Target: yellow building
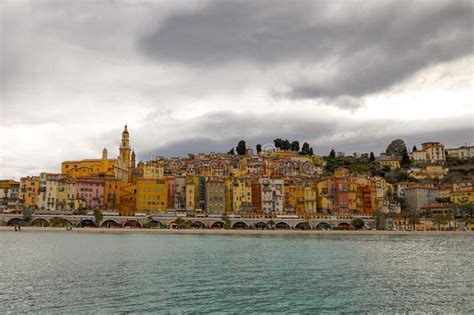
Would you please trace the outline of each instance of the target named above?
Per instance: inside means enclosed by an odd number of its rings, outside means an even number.
[[[167,179],[163,178],[159,179],[136,179],[136,208],[137,212],[153,213],[166,211],[168,207],[168,186]]]
[[[142,168],[143,170],[143,178],[148,178],[153,179],[162,178],[164,175],[164,162],[161,160],[157,160],[153,161],[149,161],[143,164]]]
[[[66,161],[62,162],[61,171],[62,175],[68,175],[72,177],[93,177],[102,175],[115,176],[114,170],[117,160],[115,159],[107,159],[107,149],[103,148],[102,159],[89,159],[74,161]]]
[[[232,179],[228,178],[225,181],[225,212],[233,213],[233,183]]]
[[[457,191],[453,191],[450,196],[451,202],[457,204],[463,204],[474,203],[474,188],[469,188],[465,189],[461,189]]]
[[[307,215],[315,215],[317,212],[317,194],[315,185],[312,183],[306,183],[304,189],[304,202],[305,206],[304,207],[306,216]]]
[[[129,183],[125,182],[121,182],[118,187],[119,187],[118,197],[120,201],[119,201],[118,205],[119,215],[124,216],[131,216],[135,214],[136,210],[136,185]],[[105,200],[105,195],[104,198]]]
[[[285,181],[284,192],[284,211],[286,212],[298,214],[298,215],[303,217],[305,214],[305,186],[300,182],[295,183],[290,181]]]
[[[253,210],[252,199],[252,182],[250,178],[234,178],[232,186],[232,205],[233,211],[237,213],[240,212],[248,212]]]
[[[120,180],[113,177],[107,177],[104,181],[104,209],[109,212],[113,212],[118,211],[123,191],[122,188],[123,184]]]
[[[394,169],[398,169],[401,167],[400,162],[400,161],[398,158],[389,156],[382,156],[377,159],[377,161],[381,167],[388,167],[392,170]]]
[[[186,209],[192,211],[193,211],[199,208],[199,177],[197,176],[187,176],[186,179]]]
[[[317,208],[322,212],[328,212],[334,208],[334,204],[332,196],[331,191],[334,190],[334,185],[333,178],[327,178],[322,180],[317,183]]]
[[[441,179],[445,177],[447,173],[447,172],[446,168],[442,165],[427,165],[422,169],[411,171],[409,174],[410,177],[420,180],[421,179]]]
[[[436,179],[442,179],[447,173],[446,168],[442,165],[428,165],[425,167],[425,171],[429,178]]]
[[[38,199],[40,184],[40,178],[37,176],[29,177],[22,177],[20,180],[20,187],[19,198],[21,203],[27,208],[37,208]]]

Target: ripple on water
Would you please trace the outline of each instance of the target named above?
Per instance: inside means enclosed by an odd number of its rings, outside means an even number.
[[[472,237],[410,236],[239,236],[185,235],[137,235],[24,233],[0,233],[0,312],[90,313],[99,310],[103,312],[306,312],[336,311],[359,312],[410,311],[433,312],[472,312],[474,308],[473,279],[474,244]]]

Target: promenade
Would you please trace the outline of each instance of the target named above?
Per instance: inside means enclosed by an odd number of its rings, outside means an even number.
[[[179,234],[202,235],[414,235],[423,236],[427,235],[432,236],[474,236],[474,231],[402,231],[380,230],[332,230],[328,231],[322,230],[244,230],[222,229],[153,229],[131,228],[74,228],[70,231],[63,227],[33,227],[23,227],[17,233],[39,233],[43,232],[66,233],[96,233],[119,234]],[[14,227],[8,226],[0,226],[0,232],[15,232]]]

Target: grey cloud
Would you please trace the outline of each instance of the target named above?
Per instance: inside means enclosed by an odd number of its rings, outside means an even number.
[[[142,151],[138,147],[137,152],[139,159],[147,159],[155,155],[172,156],[182,156],[188,153],[212,152],[226,152],[231,148],[236,146],[239,140],[244,139],[248,145],[254,148],[256,144],[273,143],[273,139],[277,138],[305,141],[314,147],[316,154],[326,155],[332,148],[350,155],[354,152],[383,152],[392,139],[403,138],[409,146],[416,145],[426,141],[440,141],[448,147],[454,147],[473,142],[472,129],[469,125],[470,119],[455,120],[459,123],[453,128],[454,122],[450,119],[426,120],[419,120],[408,122],[397,120],[357,121],[328,121],[321,117],[302,117],[278,114],[266,115],[250,115],[227,112],[219,112],[205,115],[188,122],[189,126],[183,127],[187,136],[182,139],[165,143],[161,145],[146,145],[147,149]],[[146,130],[149,135],[151,127],[146,126],[141,130]]]
[[[297,99],[325,98],[328,102],[336,96],[359,97],[383,90],[428,66],[472,54],[473,3],[469,1],[459,1],[446,3],[397,1],[393,2],[366,2],[346,3],[343,9],[335,10],[328,1],[218,1],[201,10],[173,14],[165,20],[160,27],[140,40],[137,45],[145,54],[157,60],[180,63],[198,67],[230,67],[240,62],[249,62],[271,71],[273,66],[297,61],[300,67],[292,73],[291,77],[282,75],[282,79],[287,87],[286,96]]]

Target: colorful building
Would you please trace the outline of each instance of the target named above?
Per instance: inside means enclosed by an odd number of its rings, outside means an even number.
[[[234,178],[232,184],[232,206],[233,212],[237,213],[242,212],[253,212],[252,199],[252,181],[250,178],[246,178],[242,177],[243,178]]]
[[[85,202],[87,209],[93,209],[97,208],[102,210],[104,206],[104,197],[105,183],[104,178],[94,177],[76,177],[76,183],[75,187],[76,191],[76,198],[81,201]]]
[[[22,177],[20,180],[20,189],[19,196],[20,202],[24,207],[32,209],[37,208],[39,193],[40,184],[40,180],[39,176],[31,176],[33,177],[27,176],[29,177]]]
[[[283,179],[273,178],[259,178],[260,192],[260,202],[261,200],[260,208],[263,212],[268,213],[280,213],[284,211],[284,187],[285,187]],[[258,191],[255,192],[258,193]]]
[[[136,179],[136,211],[142,213],[150,213],[165,212],[168,208],[168,182],[166,178],[159,179]]]
[[[211,179],[206,182],[205,189],[205,209],[207,214],[220,215],[224,213],[225,209],[225,182],[222,180],[215,179]]]
[[[19,182],[12,180],[0,180],[0,210],[11,210],[18,209],[19,204],[20,184]]]
[[[452,203],[459,204],[467,204],[469,203],[474,204],[474,188],[470,187],[472,188],[462,188],[452,192],[450,196],[450,199]]]

